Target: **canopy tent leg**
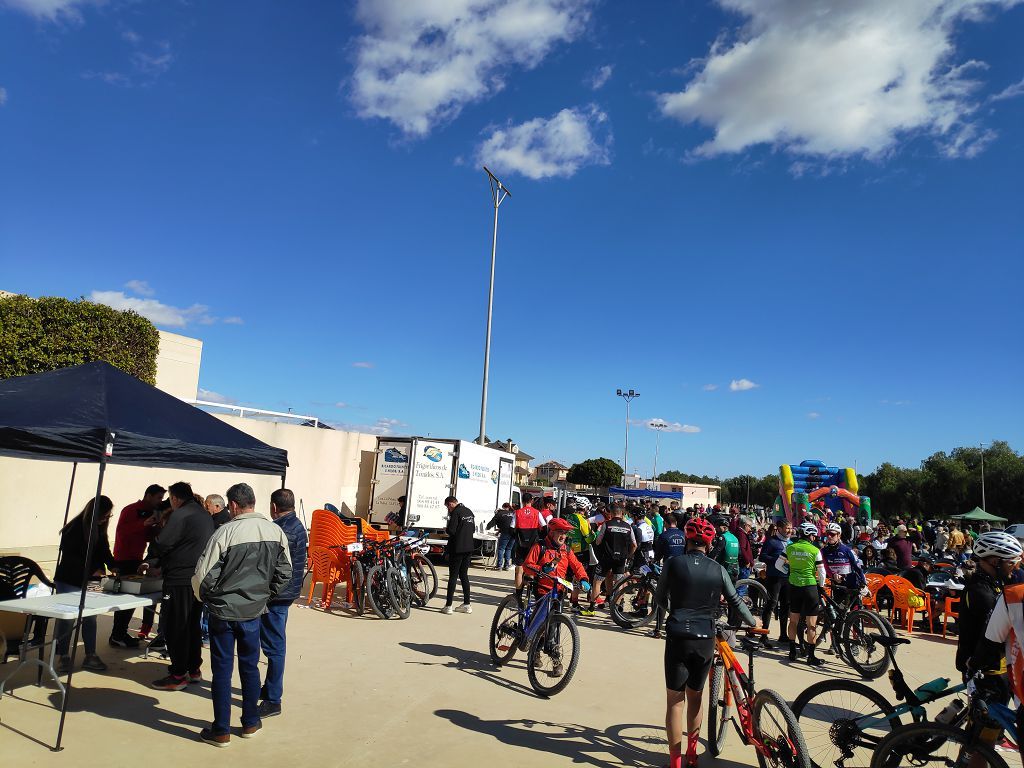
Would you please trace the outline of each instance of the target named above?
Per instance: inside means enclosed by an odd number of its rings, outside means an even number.
[[[69,515],[71,501],[73,494],[78,463],[76,460],[73,464],[66,506],[65,514],[61,529],[61,532],[67,524]],[[55,572],[57,567],[59,567],[62,554],[62,552],[59,548],[55,564]]]
[[[91,573],[90,565],[98,531],[98,512],[108,455],[112,452],[113,434],[108,432],[105,455],[100,459],[97,487],[93,503],[82,578],[82,588],[80,594],[78,614],[74,628],[74,633],[70,648],[70,664],[63,697],[56,743],[52,750],[56,752],[62,751],[62,741],[66,715],[72,690],[72,680],[77,647],[80,635],[88,585],[88,579]]]

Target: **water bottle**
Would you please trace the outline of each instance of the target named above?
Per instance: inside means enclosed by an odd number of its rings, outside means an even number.
[[[935,719],[935,722],[946,725],[950,724],[964,707],[964,703],[958,699],[954,699],[941,711]]]

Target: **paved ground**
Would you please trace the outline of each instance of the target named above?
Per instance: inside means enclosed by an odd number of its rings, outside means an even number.
[[[215,760],[220,765],[316,764],[330,766],[406,765],[456,767],[498,763],[520,766],[662,766],[668,761],[662,731],[663,711],[662,642],[618,629],[605,617],[581,620],[582,661],[569,689],[549,700],[538,699],[529,687],[523,659],[497,670],[490,665],[486,637],[496,602],[511,590],[509,574],[473,569],[474,614],[443,616],[437,611],[443,601],[405,621],[384,621],[297,607],[291,610],[284,715],[268,720],[257,740],[234,739],[229,750],[217,750],[195,739],[212,715],[207,682],[182,692],[158,692],[145,685],[165,672],[163,662],[110,648],[100,649],[111,670],[103,674],[77,673],[63,752],[55,755],[45,748],[55,737],[58,716],[50,706],[50,691],[25,684],[0,702],[0,754],[5,765],[103,767],[137,764],[152,768]],[[765,653],[755,662],[758,686],[775,688],[790,702],[806,686],[825,677],[854,677],[830,657],[822,670],[784,663],[780,654]],[[900,661],[910,680],[920,682],[951,673],[955,640],[914,633],[912,645],[901,650]],[[704,758],[701,765],[732,766],[756,764],[755,754],[733,735],[722,759]],[[885,677],[874,685],[891,698]],[[105,643],[107,626],[101,622],[100,639]]]

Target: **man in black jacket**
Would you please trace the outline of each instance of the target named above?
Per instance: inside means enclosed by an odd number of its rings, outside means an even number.
[[[267,611],[260,618],[260,639],[262,650],[268,664],[266,677],[261,691],[263,700],[259,707],[260,718],[280,715],[286,654],[286,626],[289,608],[301,592],[306,567],[308,538],[305,528],[296,516],[293,492],[287,489],[278,489],[271,494],[270,512],[272,520],[283,530],[287,538],[293,573],[289,582],[279,594],[268,602]]]
[[[474,538],[475,522],[474,513],[459,502],[454,496],[448,496],[444,503],[448,511],[446,530],[448,537],[447,553],[449,560],[449,571],[446,603],[441,613],[452,614],[456,577],[461,581],[463,596],[463,604],[454,610],[463,613],[472,613],[468,570],[475,546]]]
[[[152,566],[159,566],[163,580],[163,599],[161,607],[161,627],[170,657],[170,667],[168,675],[152,683],[152,687],[164,690],[182,690],[188,683],[201,681],[202,645],[200,624],[202,605],[193,594],[191,580],[200,557],[216,526],[210,514],[196,500],[190,485],[183,481],[170,486],[168,491],[172,512],[166,524],[150,546],[149,555],[138,570],[144,575]]]

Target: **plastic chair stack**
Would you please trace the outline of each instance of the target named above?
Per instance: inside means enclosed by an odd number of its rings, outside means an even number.
[[[934,611],[928,594],[912,585],[909,581],[899,576],[892,575],[885,579],[885,584],[893,594],[893,604],[890,619],[895,611],[900,611],[907,632],[912,633],[915,613],[919,611],[927,613],[929,627],[929,631],[934,633]],[[919,606],[913,605],[912,597],[918,598],[923,604]]]

